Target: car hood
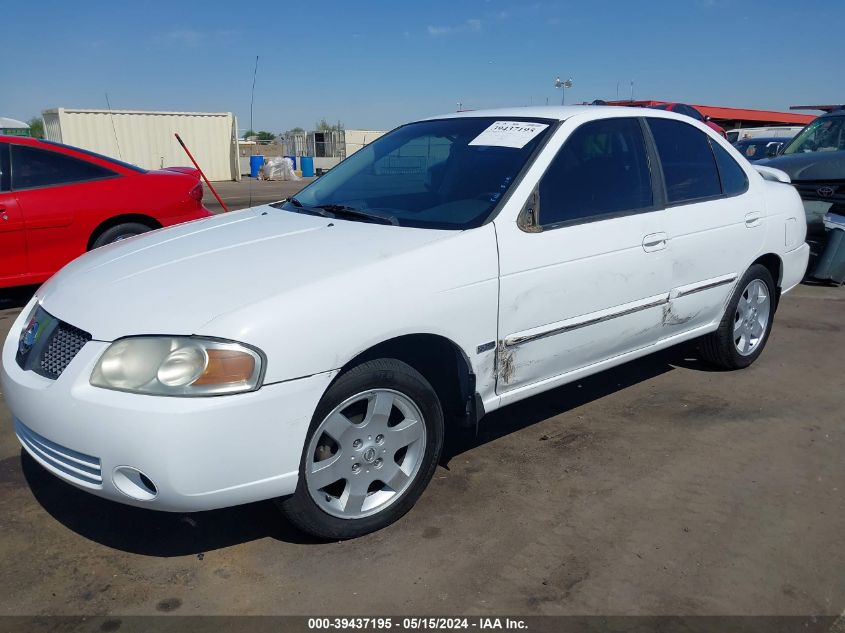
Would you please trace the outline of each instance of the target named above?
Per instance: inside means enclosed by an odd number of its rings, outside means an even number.
[[[834,152],[816,152],[785,155],[763,160],[755,161],[754,165],[762,165],[778,169],[787,173],[793,181],[820,181],[845,179],[845,151],[836,151]]]
[[[162,229],[91,251],[69,264],[47,282],[37,293],[44,309],[60,319],[91,333],[96,340],[110,341],[123,336],[142,334],[192,335],[213,318],[259,301],[378,262],[389,267],[389,260],[444,237],[454,232],[410,228],[323,218],[263,206]]]

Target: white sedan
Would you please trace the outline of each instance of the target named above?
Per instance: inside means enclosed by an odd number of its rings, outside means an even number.
[[[761,354],[770,333],[779,297],[801,281],[808,260],[804,207],[785,173],[751,165],[707,126],[667,111],[593,106],[469,111],[404,125],[369,145],[288,200],[161,230],[95,250],[72,262],[42,287],[14,324],[2,351],[2,385],[19,440],[30,455],[53,474],[91,493],[127,504],[169,511],[205,510],[276,497],[294,524],[323,538],[350,538],[386,526],[407,512],[425,489],[440,458],[447,425],[474,427],[486,412],[680,342],[699,337],[704,358],[731,370],[748,366]]]

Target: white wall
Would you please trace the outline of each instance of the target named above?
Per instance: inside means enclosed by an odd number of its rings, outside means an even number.
[[[240,179],[237,155],[237,145],[235,140],[237,121],[231,113],[195,113],[91,110],[58,108],[44,111],[45,133],[48,139],[76,146],[129,162],[146,169],[156,169],[169,166],[191,166],[190,160],[173,135],[178,132],[208,178],[213,181]]]

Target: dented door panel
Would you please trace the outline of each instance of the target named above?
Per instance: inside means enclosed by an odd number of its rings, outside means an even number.
[[[664,211],[655,211],[535,233],[522,232],[516,225],[497,226],[501,270],[497,394],[578,369],[611,357],[652,345],[660,338],[665,307],[669,296],[671,263],[666,250],[647,251],[642,247],[643,236],[663,231]]]

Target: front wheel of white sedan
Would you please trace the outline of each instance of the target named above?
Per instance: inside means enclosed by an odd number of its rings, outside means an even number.
[[[356,537],[382,528],[397,520],[411,508],[430,481],[442,452],[444,432],[443,413],[437,394],[425,378],[406,363],[393,359],[378,359],[361,364],[341,375],[329,388],[316,409],[303,452],[298,485],[294,494],[280,503],[284,513],[300,529],[325,539],[343,539]]]

